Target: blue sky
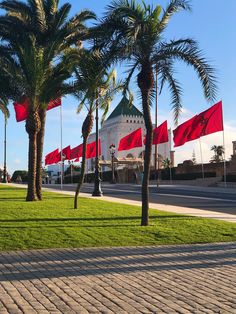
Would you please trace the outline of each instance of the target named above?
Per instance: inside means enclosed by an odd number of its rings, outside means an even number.
[[[165,39],[177,39],[181,37],[190,37],[197,40],[201,49],[206,57],[216,69],[219,90],[217,100],[223,100],[223,106],[225,129],[226,155],[228,159],[232,153],[231,142],[236,139],[236,108],[235,104],[236,100],[236,60],[235,53],[236,49],[235,30],[235,24],[236,0],[228,0],[224,2],[211,0],[192,0],[192,12],[181,12],[176,14],[171,20],[165,34]],[[192,68],[188,68],[183,64],[176,63],[176,76],[181,83],[184,92],[182,98],[183,110],[180,121],[181,122],[185,121],[193,115],[206,109],[214,103],[207,103],[203,96],[202,89],[195,73]],[[8,169],[11,173],[17,169],[27,169],[28,140],[24,122],[16,123],[12,104],[10,104],[11,117],[8,122]],[[81,126],[86,113],[76,114],[77,101],[72,97],[68,97],[63,100],[63,146],[71,145],[73,147],[81,143]],[[48,112],[45,139],[45,146],[44,150],[45,154],[60,146],[60,121],[59,109],[57,108]],[[164,89],[159,99],[158,122],[161,123],[167,118],[169,126],[173,128],[173,122],[170,103],[170,95],[168,89]],[[73,14],[85,8],[92,10],[99,16],[101,16],[105,7],[111,1],[99,1],[91,0],[86,2],[86,7],[84,1],[71,1]],[[175,154],[176,164],[186,159],[190,159],[194,150],[195,150],[197,161],[200,162],[199,144],[197,140],[188,143],[181,147],[175,149]],[[209,148],[213,145],[222,145],[222,131],[203,138],[202,143],[204,154],[203,158],[205,162],[209,161],[212,154]],[[4,121],[1,114],[0,119],[0,168],[3,163],[3,133]],[[164,8],[169,1],[163,0],[157,1],[146,1],[146,3],[155,4],[161,4]],[[110,111],[112,111],[118,103],[121,96],[114,98]],[[137,89],[134,81],[132,85],[133,93],[137,96]],[[140,109],[140,100],[136,96],[134,103]],[[121,69],[118,69],[118,78],[123,76]],[[61,1],[62,4],[67,1]]]

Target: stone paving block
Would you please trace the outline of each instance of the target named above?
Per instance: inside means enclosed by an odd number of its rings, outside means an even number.
[[[235,298],[236,284],[236,243],[218,243],[209,244],[169,246],[118,248],[105,248],[53,250],[42,250],[11,252],[0,253],[0,314],[11,313],[41,313],[86,314],[90,313],[119,314],[124,313],[133,314],[140,313],[169,314],[173,313],[186,314],[190,313],[203,314],[209,313],[218,314],[236,314],[236,302]]]

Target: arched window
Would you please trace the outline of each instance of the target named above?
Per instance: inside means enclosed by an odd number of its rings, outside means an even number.
[[[127,154],[126,158],[134,158],[133,154],[129,153],[130,154]]]

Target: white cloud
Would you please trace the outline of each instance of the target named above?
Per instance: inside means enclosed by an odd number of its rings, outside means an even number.
[[[21,164],[21,160],[17,158],[16,157],[13,161],[14,164],[17,165]]]

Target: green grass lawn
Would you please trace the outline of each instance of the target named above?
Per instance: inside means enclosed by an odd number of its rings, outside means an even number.
[[[80,210],[73,210],[73,197],[52,193],[44,193],[44,200],[41,202],[25,202],[25,190],[7,186],[0,185],[0,250],[30,249],[43,248],[61,248],[84,247],[107,246],[126,246],[176,244],[230,241],[236,241],[236,224],[213,220],[180,215],[154,210],[150,210],[150,226],[146,227],[140,227],[140,220],[141,211],[140,207],[84,198],[79,199]]]

